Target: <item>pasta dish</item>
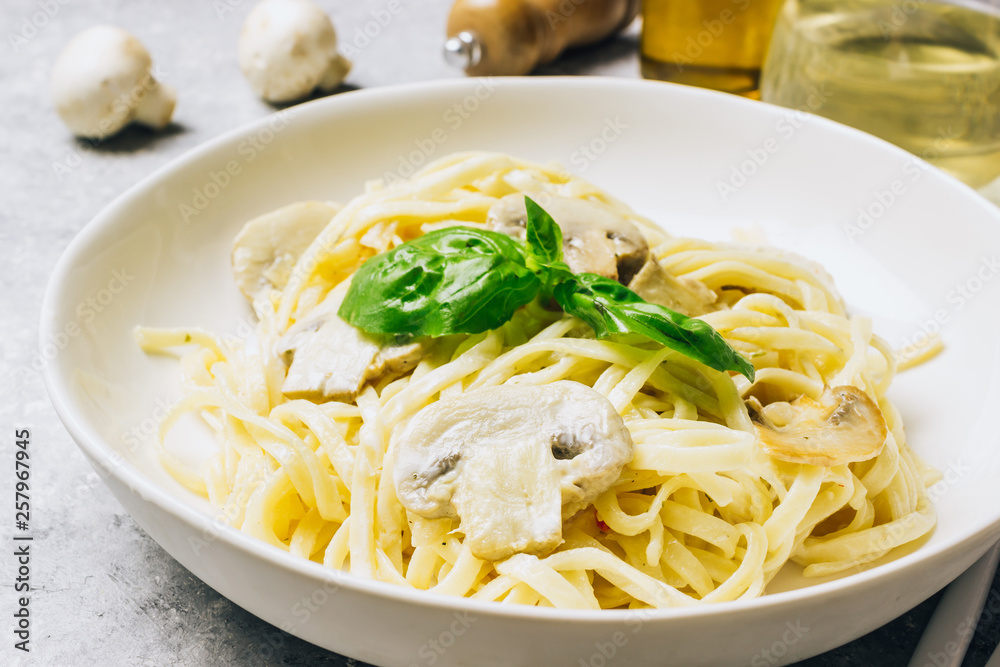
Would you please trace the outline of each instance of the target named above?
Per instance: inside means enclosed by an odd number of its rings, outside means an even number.
[[[925,488],[937,475],[908,448],[900,415],[885,395],[902,358],[873,332],[870,320],[848,314],[829,274],[815,262],[766,246],[676,238],[601,190],[556,166],[535,164],[498,153],[462,153],[442,158],[404,182],[371,184],[347,205],[300,201],[249,222],[234,242],[233,278],[254,309],[256,328],[246,339],[220,337],[196,328],[136,329],[136,339],[147,352],[180,351],[184,394],[159,427],[160,458],[170,475],[211,502],[225,523],[285,551],[338,570],[410,588],[489,601],[581,609],[674,607],[758,596],[789,560],[814,577],[856,569],[932,531],[936,518]],[[176,457],[166,444],[170,429],[189,412],[199,416],[216,434],[218,449],[197,466]]]

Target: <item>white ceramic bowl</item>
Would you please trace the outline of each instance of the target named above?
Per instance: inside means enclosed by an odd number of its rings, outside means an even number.
[[[51,399],[71,435],[126,509],[148,534],[194,574],[248,611],[306,640],[362,660],[384,665],[604,665],[610,657],[625,665],[778,664],[804,658],[858,637],[895,617],[941,588],[981,555],[1000,530],[1000,439],[996,427],[1000,349],[996,251],[1000,250],[1000,212],[968,188],[884,142],[825,120],[734,97],[685,87],[622,80],[538,78],[427,83],[347,94],[306,104],[234,131],[180,158],[122,195],[79,234],[60,261],[45,297],[42,334]],[[558,160],[678,233],[722,239],[734,225],[760,224],[773,242],[826,263],[853,310],[874,316],[876,330],[895,344],[941,328],[948,348],[937,359],[898,378],[890,393],[903,414],[912,447],[946,475],[933,489],[940,520],[933,537],[875,567],[819,582],[805,582],[790,567],[763,598],[692,609],[649,612],[573,612],[482,603],[412,592],[323,569],[212,522],[204,505],[161,471],[148,442],[165,405],[180,396],[174,359],[145,356],[131,340],[134,325],[193,325],[236,334],[250,314],[230,278],[228,257],[233,237],[245,220],[298,199],[347,199],[362,191],[365,180],[402,171],[451,151],[493,149],[540,161]],[[186,439],[192,448],[212,445],[195,428]]]

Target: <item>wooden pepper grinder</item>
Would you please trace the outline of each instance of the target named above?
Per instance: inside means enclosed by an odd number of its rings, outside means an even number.
[[[588,45],[602,40],[626,27],[638,13],[640,0],[456,0],[448,18],[445,57],[448,62],[474,76],[526,74],[537,66],[551,62],[567,48]]]

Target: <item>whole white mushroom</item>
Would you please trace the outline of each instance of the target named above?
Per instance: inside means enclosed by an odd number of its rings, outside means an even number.
[[[266,100],[273,102],[287,102],[303,98],[317,88],[327,92],[335,89],[343,80],[350,69],[351,63],[338,53],[336,32],[328,16],[316,5],[308,0],[263,0],[251,10],[243,26],[239,41],[239,65],[254,91]]]
[[[140,41],[125,30],[110,25],[98,25],[80,32],[65,47],[54,65],[50,87],[53,103],[59,116],[75,135],[90,138],[103,138],[116,133],[132,121],[154,128],[162,128],[169,123],[176,104],[176,94],[173,88],[157,81],[153,75],[151,56]]]

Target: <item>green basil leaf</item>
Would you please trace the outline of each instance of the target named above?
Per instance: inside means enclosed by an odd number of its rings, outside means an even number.
[[[599,339],[615,334],[641,334],[716,370],[738,372],[753,382],[755,374],[753,365],[732,348],[712,327],[702,320],[691,318],[659,305],[647,303],[642,298],[616,281],[596,274],[582,273],[555,286],[554,297],[564,311],[579,318],[592,327]]]
[[[542,281],[542,293],[551,297],[552,285],[573,277],[569,267],[563,260],[563,237],[560,227],[548,213],[529,197],[525,195],[526,215],[526,244],[525,248],[527,265],[539,275]]]
[[[430,233],[367,260],[357,271],[338,314],[349,323],[369,333],[406,334],[417,336],[440,336],[459,333],[478,333],[494,329],[509,321],[515,311],[536,297],[541,287],[540,278],[527,267],[523,248],[519,241],[496,232],[466,228],[448,228]]]
[[[551,216],[529,197],[525,195],[527,255],[543,266],[549,266],[563,259],[563,236],[560,228]]]

